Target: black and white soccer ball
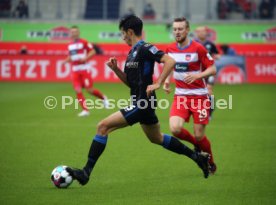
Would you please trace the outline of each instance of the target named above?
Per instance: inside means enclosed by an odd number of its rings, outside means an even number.
[[[72,177],[66,170],[67,166],[61,165],[59,166],[58,166],[52,171],[51,175],[51,179],[54,185],[58,188],[65,188],[69,187],[69,186],[73,181]]]

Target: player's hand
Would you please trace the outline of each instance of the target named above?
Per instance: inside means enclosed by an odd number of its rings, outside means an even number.
[[[86,63],[88,61],[84,58],[79,60],[81,64],[82,63]]]
[[[61,66],[64,66],[67,62],[68,61],[62,61]]]
[[[171,92],[170,83],[169,82],[165,82],[163,86],[163,90],[168,94]]]
[[[118,69],[117,60],[115,57],[111,57],[107,63],[108,66],[114,71],[114,70]]]
[[[151,94],[156,90],[160,88],[160,84],[158,83],[154,83],[156,84],[148,85],[146,92],[148,97],[150,97]]]
[[[184,78],[184,82],[188,84],[190,84],[194,82],[196,80],[200,78],[199,74],[194,74],[191,73],[187,74]]]

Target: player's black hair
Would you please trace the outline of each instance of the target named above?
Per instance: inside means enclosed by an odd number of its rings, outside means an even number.
[[[188,20],[184,17],[178,17],[174,19],[174,22],[186,22],[186,28],[190,28],[190,25]]]
[[[76,25],[74,25],[70,27],[72,28],[70,29],[78,29],[80,28]]]
[[[142,20],[138,17],[134,15],[129,15],[124,17],[120,20],[119,27],[120,30],[123,29],[123,31],[127,31],[128,29],[132,29],[134,32],[136,36],[141,36],[142,34],[143,24]]]

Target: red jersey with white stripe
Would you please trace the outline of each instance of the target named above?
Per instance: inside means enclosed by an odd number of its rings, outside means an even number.
[[[78,39],[75,41],[71,41],[68,46],[68,48],[69,54],[71,58],[72,68],[73,71],[85,70],[89,69],[89,68],[88,64],[82,62],[79,60],[86,58],[87,55],[93,48],[92,44],[91,44],[87,41],[83,39]]]
[[[199,79],[190,84],[184,83],[184,77],[189,73],[199,73],[203,71],[210,66],[214,64],[214,61],[211,56],[203,46],[199,43],[195,41],[190,40],[189,44],[183,48],[179,48],[177,43],[174,43],[169,46],[166,51],[176,62],[173,75],[176,83],[175,95],[207,95],[208,91],[206,87],[205,79]]]

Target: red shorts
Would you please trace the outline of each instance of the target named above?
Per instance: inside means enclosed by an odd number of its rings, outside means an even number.
[[[93,81],[91,76],[91,72],[88,70],[83,70],[79,71],[73,71],[71,75],[72,79],[73,86],[75,90],[81,90],[83,88],[89,88],[93,87]]]
[[[178,116],[184,119],[186,121],[184,122],[189,122],[190,117],[192,114],[194,121],[195,124],[208,124],[211,104],[209,98],[206,96],[174,96],[174,100],[171,107],[170,113],[170,117],[174,116]]]

